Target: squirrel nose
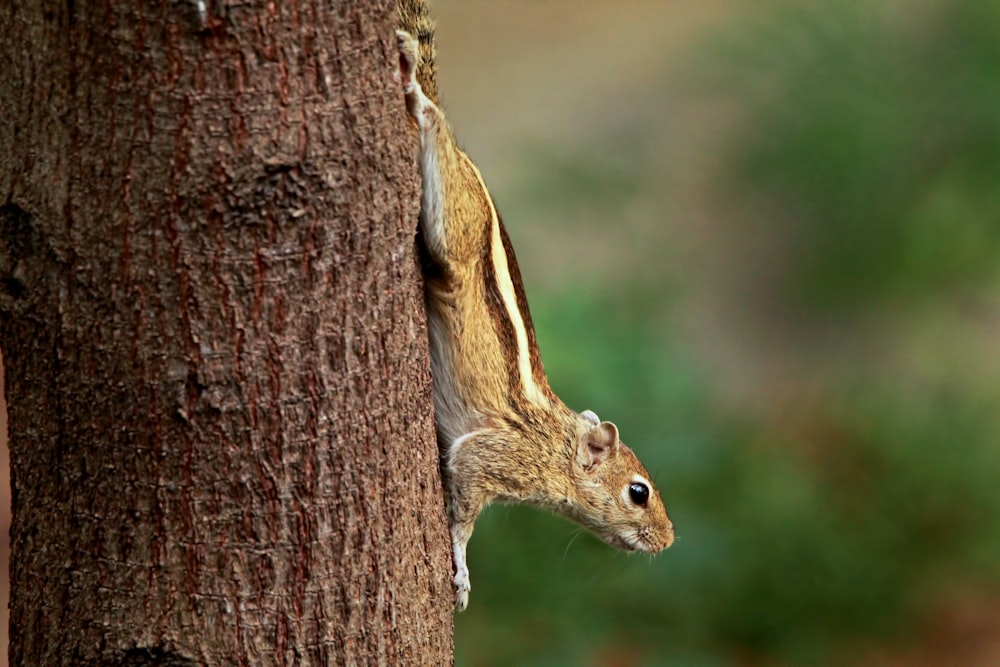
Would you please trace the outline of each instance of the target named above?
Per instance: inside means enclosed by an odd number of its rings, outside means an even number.
[[[675,533],[673,523],[668,521],[664,533],[664,537],[662,549],[666,549],[670,547],[673,543],[675,538]]]

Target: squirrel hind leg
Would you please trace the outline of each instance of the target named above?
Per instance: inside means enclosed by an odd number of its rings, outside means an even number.
[[[399,72],[400,80],[405,93],[410,93],[416,85],[416,71],[419,65],[419,43],[417,39],[405,31],[397,30],[396,34],[399,57]]]
[[[436,122],[436,116],[440,113],[432,101],[425,95],[417,78],[417,69],[420,63],[419,46],[418,40],[405,31],[397,30],[396,34],[399,57],[399,65],[396,71],[396,75],[403,89],[408,112],[422,130],[433,127]]]

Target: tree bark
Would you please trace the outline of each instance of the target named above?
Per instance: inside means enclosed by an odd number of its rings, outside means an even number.
[[[356,0],[189,0],[122,2],[114,0],[8,0],[0,11],[0,340],[6,365],[13,486],[11,664],[21,665],[206,665],[449,664],[452,652],[451,567],[434,432],[424,317],[414,242],[418,201],[414,146],[393,69],[396,62],[393,5]]]

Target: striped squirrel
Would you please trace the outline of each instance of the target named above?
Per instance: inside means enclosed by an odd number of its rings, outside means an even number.
[[[422,179],[420,223],[425,261],[425,287],[438,441],[442,457],[455,569],[455,602],[458,612],[466,607],[471,586],[465,550],[479,512],[491,501],[522,502],[542,507],[580,523],[610,545],[629,551],[659,552],[673,543],[673,526],[646,470],[630,449],[619,440],[618,428],[588,410],[578,414],[564,405],[547,383],[513,249],[479,170],[457,144],[437,100],[433,26],[425,0],[399,0],[400,29],[397,33],[399,73],[408,111],[420,134],[419,163]]]

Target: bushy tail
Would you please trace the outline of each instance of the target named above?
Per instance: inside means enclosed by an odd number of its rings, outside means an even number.
[[[435,25],[430,15],[428,0],[398,0],[397,9],[399,21],[399,28],[409,33],[419,41],[420,49],[420,62],[416,73],[416,77],[424,93],[436,104],[438,103],[438,93],[436,77],[436,64],[434,42]]]

